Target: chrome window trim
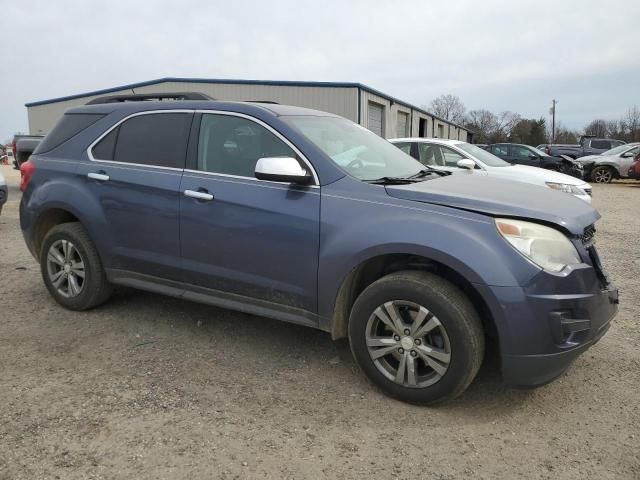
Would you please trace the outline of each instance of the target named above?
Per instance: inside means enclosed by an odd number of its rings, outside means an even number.
[[[264,122],[250,115],[234,112],[206,109],[173,109],[169,110],[152,110],[133,113],[121,119],[104,132],[95,140],[90,144],[86,151],[89,160],[93,162],[120,165],[125,165],[158,169],[173,171],[187,171],[193,173],[224,176],[229,177],[254,180],[258,182],[264,182],[278,184],[288,184],[285,182],[276,182],[258,179],[254,177],[238,176],[183,168],[167,167],[155,165],[141,164],[110,160],[96,159],[92,153],[92,149],[105,137],[116,128],[129,119],[137,116],[155,114],[182,113],[192,113],[219,114],[244,118],[260,125],[272,133],[292,149],[303,161],[310,170],[313,177],[314,183],[307,186],[313,188],[319,188],[319,180],[316,171],[311,163],[294,144],[272,127]]]
[[[94,141],[90,144],[86,151],[87,154],[90,161],[98,163],[103,163],[119,165],[126,165],[130,166],[150,168],[182,172],[184,168],[167,167],[156,165],[142,164],[126,162],[122,162],[113,160],[96,159],[91,152],[94,146],[115,129],[130,118],[144,115],[157,114],[180,113],[194,113],[194,109],[174,109],[172,110],[153,110],[140,112],[136,112],[125,117],[117,122],[104,132]]]

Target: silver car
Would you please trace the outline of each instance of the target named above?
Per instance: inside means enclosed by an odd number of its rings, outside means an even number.
[[[634,158],[640,151],[640,142],[619,145],[599,155],[586,156],[578,159],[577,162],[581,163],[585,172],[585,178],[589,178],[596,183],[609,183],[616,178],[626,178],[628,170],[633,162]]]

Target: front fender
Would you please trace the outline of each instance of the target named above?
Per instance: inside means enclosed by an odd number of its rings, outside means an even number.
[[[322,211],[319,272],[318,277],[318,312],[321,317],[330,319],[340,286],[350,272],[366,261],[378,256],[390,254],[408,254],[420,256],[444,264],[473,283],[483,285],[516,286],[527,284],[540,270],[514,250],[498,233],[492,218],[484,215],[445,207],[389,197],[382,188],[372,198],[364,199],[340,194],[334,195],[329,187],[324,187],[322,194]]]

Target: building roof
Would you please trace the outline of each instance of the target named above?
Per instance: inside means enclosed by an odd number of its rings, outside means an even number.
[[[103,95],[120,91],[164,83],[197,83],[220,84],[258,85],[277,86],[308,87],[343,88],[355,88],[363,90],[386,99],[396,104],[404,106],[465,130],[470,131],[468,128],[445,119],[416,106],[398,99],[366,85],[354,82],[333,82],[309,81],[263,80],[221,79],[186,78],[173,77],[163,78],[130,84],[73,95],[31,102],[24,105],[30,107],[55,103],[92,96]]]

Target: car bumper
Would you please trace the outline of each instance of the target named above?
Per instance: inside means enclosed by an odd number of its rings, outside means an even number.
[[[605,334],[618,310],[618,291],[613,284],[609,283],[605,275],[598,275],[595,268],[582,264],[561,275],[555,275],[543,272],[531,282],[530,287],[484,287],[485,292],[480,291],[488,302],[497,331],[500,347],[502,374],[505,383],[510,386],[528,388],[540,386],[550,382],[566,371],[573,361],[594,344]]]
[[[514,387],[525,388],[533,388],[547,384],[563,374],[578,357],[601,339],[609,329],[612,320],[617,312],[618,294],[617,289],[612,288],[593,297],[579,300],[575,299],[565,300],[565,309],[554,301],[545,317],[557,337],[553,340],[558,350],[552,353],[519,355],[515,354],[506,354],[502,356],[502,375],[506,384]],[[579,318],[573,318],[565,312],[582,311]]]

